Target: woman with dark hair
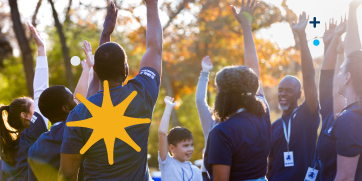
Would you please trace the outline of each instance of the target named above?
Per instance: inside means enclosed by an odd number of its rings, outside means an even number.
[[[243,1],[241,10],[238,14],[233,6],[234,15],[242,27],[243,31],[245,48],[244,54],[245,66],[227,66],[217,73],[215,81],[218,89],[214,107],[214,116],[219,123],[211,130],[208,138],[206,151],[204,158],[204,164],[212,180],[218,181],[221,180],[251,180],[266,181],[265,177],[267,170],[267,160],[271,147],[271,126],[269,112],[267,103],[263,95],[263,91],[260,85],[259,78],[259,65],[251,29],[252,17],[257,5],[255,1],[248,1],[245,6]]]
[[[362,86],[360,79],[362,76],[362,56],[361,43],[358,30],[357,16],[356,9],[362,4],[362,0],[355,0],[350,3],[344,51],[339,57],[335,70],[333,84],[333,113],[334,117],[329,115],[330,119],[329,124],[323,125],[321,134],[317,149],[317,156],[320,160],[320,180],[326,181],[332,180],[336,181],[349,180],[362,180],[362,160],[361,156],[362,150],[362,124],[361,120],[362,116]],[[341,48],[337,48],[337,44],[343,32],[334,36],[331,45],[329,45],[328,51],[339,52]],[[344,57],[344,52],[348,56],[344,62],[339,59]],[[339,101],[338,94],[342,96],[346,100]],[[339,62],[343,62],[342,66],[338,67]],[[336,28],[335,32],[339,31]]]
[[[36,42],[38,49],[38,54],[35,71],[34,82],[34,101],[30,98],[25,97],[14,99],[9,106],[4,106],[0,108],[1,113],[0,126],[0,135],[2,139],[0,140],[1,155],[2,171],[1,176],[3,180],[27,180],[27,170],[28,166],[27,159],[27,151],[32,144],[36,141],[41,134],[47,131],[48,120],[40,113],[38,105],[40,94],[49,86],[48,66],[45,48],[45,44],[40,35],[32,25],[28,24],[31,30],[33,37]]]

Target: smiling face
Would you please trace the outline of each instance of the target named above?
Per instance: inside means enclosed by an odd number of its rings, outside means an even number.
[[[194,150],[194,147],[193,140],[188,139],[180,142],[175,146],[171,144],[169,146],[169,150],[171,151],[174,158],[181,162],[189,161],[190,160]]]
[[[22,112],[21,114],[23,127],[25,128],[29,128],[30,124],[30,121],[34,113],[34,103],[31,99],[31,101],[28,102],[30,102],[30,106],[28,112],[26,113],[27,112]]]
[[[300,86],[300,82],[294,77],[290,76],[285,76],[281,81],[278,88],[278,94],[279,108],[284,111],[290,110],[295,108],[297,106],[297,102],[298,100],[301,96]]]

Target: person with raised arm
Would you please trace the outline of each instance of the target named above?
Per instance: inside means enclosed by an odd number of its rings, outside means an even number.
[[[213,66],[213,65],[209,56],[207,56],[203,58],[201,63],[202,69],[197,87],[196,96],[196,104],[201,124],[204,136],[205,144],[204,144],[206,149],[206,147],[209,133],[211,130],[217,123],[212,117],[212,114],[206,101],[207,90],[207,86],[208,84],[210,71],[212,70]],[[205,181],[209,180],[209,177],[206,169],[203,163],[202,162],[201,168],[203,180]]]
[[[344,51],[343,46],[340,40],[341,39],[341,35],[345,32],[347,23],[346,20],[341,19],[341,23],[337,27],[331,23],[329,25],[329,29],[324,33],[328,35],[329,43],[324,46],[328,46],[322,65],[320,75],[319,92],[321,109],[320,112],[322,120],[322,126],[317,146],[315,161],[319,164],[317,168],[315,168],[319,170],[318,174],[319,180],[324,181],[329,181],[334,180],[336,172],[336,159],[330,159],[337,156],[334,148],[335,144],[328,131],[330,127],[334,122],[334,112],[337,109],[342,110],[344,106],[344,99],[340,96],[335,93],[336,88],[334,88],[336,84],[334,82],[336,79],[336,73],[344,58]],[[337,49],[337,44],[339,48]],[[324,40],[326,36],[324,36]]]
[[[128,97],[133,91],[137,91],[137,94],[129,105],[125,113],[128,117],[139,118],[147,118],[152,119],[153,110],[158,97],[160,85],[161,65],[163,38],[161,25],[158,12],[158,0],[145,0],[147,9],[146,52],[141,60],[139,74],[125,85],[123,85],[128,75],[128,70],[127,57],[125,51],[118,43],[110,42],[110,37],[116,23],[118,10],[111,1],[105,21],[100,43],[100,47],[96,50],[94,58],[94,70],[102,83],[103,88],[103,81],[108,81],[111,99],[114,105],[118,105]],[[78,170],[84,156],[84,179],[113,180],[150,180],[149,170],[147,164],[148,139],[149,135],[150,123],[148,124],[139,124],[125,129],[132,139],[141,149],[139,152],[135,150],[125,142],[116,139],[114,146],[114,162],[111,166],[108,161],[106,145],[103,140],[97,142],[92,146],[83,155],[79,153],[85,143],[84,141],[89,139],[93,131],[92,129],[80,127],[65,127],[63,140],[61,150],[61,158],[58,176],[58,180],[68,180],[73,181],[77,179]],[[79,104],[70,113],[66,121],[69,122],[88,119],[92,116],[83,103]],[[88,98],[89,101],[99,107],[101,107],[103,99],[103,89],[96,94]]]
[[[182,181],[186,180],[191,181],[202,181],[201,170],[197,167],[193,165],[189,160],[190,160],[194,150],[193,136],[191,132],[186,128],[182,127],[174,127],[167,133],[171,113],[174,107],[178,103],[173,101],[173,98],[166,96],[164,100],[166,105],[165,110],[160,123],[158,135],[159,135],[159,154],[158,158],[159,164],[159,168],[161,172],[161,180],[167,180]],[[172,157],[169,153],[169,150],[172,154]]]
[[[47,131],[48,121],[41,113],[39,109],[39,98],[41,94],[49,85],[48,62],[47,62],[45,42],[40,35],[32,25],[28,23],[30,29],[37,46],[38,54],[36,61],[35,75],[33,84],[34,90],[34,102],[31,98],[25,97],[17,98],[8,106],[4,106],[0,108],[1,118],[0,124],[1,126],[0,133],[2,138],[0,144],[1,150],[2,174],[2,179],[13,180],[27,180],[28,168],[27,156],[29,147],[36,141],[41,134]],[[4,119],[2,116],[4,109],[8,115],[6,122],[9,122],[10,128],[5,127]]]
[[[340,67],[336,71],[334,84],[334,93],[337,93],[345,98],[346,104],[342,104],[341,102],[334,101],[334,109],[335,121],[328,127],[324,133],[329,140],[329,144],[321,145],[322,149],[326,155],[328,160],[326,165],[334,171],[332,176],[329,180],[339,181],[350,180],[362,180],[362,160],[361,156],[362,150],[362,124],[361,120],[362,116],[362,87],[360,82],[360,78],[362,75],[362,57],[361,42],[358,33],[358,28],[356,10],[362,4],[362,0],[354,0],[350,3],[347,27],[347,31],[345,41],[345,51],[347,58]],[[333,41],[337,44],[340,38],[336,37]],[[343,109],[341,112],[340,107],[346,105]],[[340,53],[342,57],[345,54]],[[341,63],[341,57],[338,63]],[[333,48],[337,47],[335,44]]]
[[[232,7],[235,17],[242,27],[244,36],[245,52],[244,50],[245,66],[227,66],[217,73],[215,81],[218,89],[213,113],[219,123],[210,131],[207,142],[207,146],[204,158],[204,164],[212,180],[216,181],[239,180],[251,180],[266,181],[267,161],[271,146],[271,138],[269,109],[261,88],[259,78],[259,73],[258,60],[251,30],[251,24],[253,15],[257,5],[255,1],[248,0],[246,4],[243,0],[241,9],[238,13],[232,5]]]
[[[28,162],[30,167],[28,170],[28,181],[43,180],[57,180],[57,178],[60,162],[60,150],[62,145],[65,122],[70,111],[77,105],[73,98],[75,96],[65,86],[57,85],[48,88],[40,95],[39,102],[39,106],[40,110],[45,117],[49,119],[52,125],[49,131],[41,135],[35,143],[29,148],[28,155]],[[82,62],[83,70],[74,94],[78,93],[85,97],[89,94],[91,95],[97,92],[89,93],[88,90],[89,76],[93,66],[92,55],[92,50],[89,42],[85,41],[83,49],[87,59]],[[78,173],[81,178],[83,173]]]
[[[308,46],[305,30],[308,23],[308,17],[304,11],[299,17],[299,22],[296,24],[293,23],[292,28],[297,34],[300,40],[301,52],[301,63],[305,101],[299,107],[297,102],[300,98],[302,93],[301,88],[301,84],[298,78],[289,75],[284,77],[279,84],[278,90],[279,108],[283,111],[282,116],[272,124],[272,148],[269,160],[270,173],[268,179],[272,181],[304,180],[309,166],[313,168],[312,163],[315,151],[317,136],[317,130],[319,126],[319,105],[317,89],[315,81],[315,72],[311,55]],[[314,172],[313,176],[317,176]]]

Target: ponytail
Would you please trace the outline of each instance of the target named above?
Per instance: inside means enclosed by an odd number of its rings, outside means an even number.
[[[14,154],[16,147],[17,141],[19,134],[24,128],[23,122],[21,118],[21,113],[23,112],[28,113],[30,109],[31,103],[31,98],[25,97],[14,99],[9,106],[0,106],[0,149],[0,153],[1,159],[10,164],[14,164]]]

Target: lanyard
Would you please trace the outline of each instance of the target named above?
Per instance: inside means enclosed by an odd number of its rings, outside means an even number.
[[[190,169],[192,173],[192,175],[190,179],[187,181],[190,181],[193,177],[193,172],[190,162],[189,163]],[[184,181],[184,171],[182,167],[181,166],[183,177],[183,181]]]
[[[283,126],[284,134],[287,144],[287,151],[289,152],[290,134],[291,136],[291,120],[293,116],[293,118],[295,117],[294,113],[296,112],[297,108],[293,111],[293,112],[289,120],[288,125],[288,131],[286,130],[286,126],[284,121],[282,118]]]
[[[110,91],[123,87],[121,86],[123,85],[119,86],[115,88],[109,89],[109,91]],[[100,93],[104,91],[105,90],[101,90],[96,93]]]

